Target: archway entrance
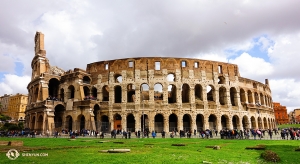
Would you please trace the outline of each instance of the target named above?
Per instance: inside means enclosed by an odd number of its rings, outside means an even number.
[[[209,129],[216,129],[217,121],[217,117],[215,115],[211,114],[209,117],[208,121],[209,123]]]
[[[204,116],[202,114],[198,114],[196,118],[197,131],[199,132],[200,131],[205,130],[203,129],[204,121]]]
[[[228,120],[228,116],[226,115],[222,115],[221,117],[221,121],[222,129],[228,129],[231,127],[228,127],[229,123]]]
[[[186,114],[183,116],[183,129],[186,133],[186,131],[190,131],[191,129],[191,120],[190,115]]]
[[[155,117],[155,131],[160,132],[162,132],[164,129],[164,119],[162,114],[157,114]]]
[[[142,132],[145,131],[149,131],[149,123],[148,125],[149,122],[148,115],[144,114],[141,116],[141,128],[140,128]]]
[[[117,114],[115,114],[114,119],[114,129],[118,130],[122,130],[122,127],[121,122],[122,118],[121,115]]]
[[[178,131],[177,126],[178,128],[177,124],[178,120],[176,115],[175,114],[171,114],[169,117],[169,130],[170,132],[174,131]]]
[[[127,131],[129,131],[134,132],[135,130],[135,119],[133,115],[134,114],[130,114],[128,115],[126,121],[127,119]]]

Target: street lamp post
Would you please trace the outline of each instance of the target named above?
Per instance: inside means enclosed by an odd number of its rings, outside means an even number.
[[[142,131],[143,135],[142,133],[144,139],[145,131],[145,122],[144,109],[144,100],[143,87],[141,89],[142,98],[143,108],[142,113],[143,117],[141,118],[143,118],[142,127],[143,129]]]

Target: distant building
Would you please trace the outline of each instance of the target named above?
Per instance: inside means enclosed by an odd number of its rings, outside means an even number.
[[[25,119],[25,112],[28,101],[28,95],[21,94],[17,93],[16,95],[10,95],[9,97],[7,111],[3,112],[6,116],[7,115],[13,119],[11,120],[20,121],[24,121]]]
[[[0,105],[1,103],[0,109],[0,113],[1,113],[5,114],[3,113],[7,112],[9,99],[11,95],[5,94],[4,96],[0,96]]]
[[[275,118],[277,124],[285,124],[289,123],[289,118],[287,112],[286,106],[279,105],[281,104],[277,102],[273,102],[273,106],[274,110]]]

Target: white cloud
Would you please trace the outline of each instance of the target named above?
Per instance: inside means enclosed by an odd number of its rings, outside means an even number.
[[[29,76],[19,76],[11,74],[5,74],[4,77],[0,83],[0,95],[9,94],[15,94],[17,93],[28,94],[27,86],[31,79]]]
[[[234,59],[230,59],[229,62],[232,63],[237,64],[239,68],[240,73],[242,77],[250,78],[261,82],[269,76],[274,72],[274,69],[272,65],[264,60],[264,59],[256,57],[253,57],[247,53],[244,53]]]

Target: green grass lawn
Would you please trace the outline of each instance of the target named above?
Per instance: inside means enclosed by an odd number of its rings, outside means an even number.
[[[283,125],[278,125],[278,128],[282,129],[285,128],[300,128],[300,124],[281,124]]]
[[[0,138],[0,141],[13,141],[20,140],[24,142],[24,146],[19,147],[5,146],[0,146],[0,163],[59,163],[106,163],[110,164],[131,163],[164,163],[169,164],[180,163],[203,163],[203,161],[220,164],[225,163],[235,163],[246,164],[267,163],[259,156],[264,150],[249,150],[244,148],[249,146],[266,145],[266,149],[267,150],[271,150],[277,153],[281,159],[280,163],[295,164],[299,162],[300,151],[295,151],[295,148],[300,146],[300,140],[232,140],[210,139],[200,139],[194,138],[190,139],[184,138],[181,139],[177,138],[168,138],[164,139],[160,138],[152,139],[153,138],[137,139],[106,139],[82,138],[71,141],[66,138]],[[13,148],[17,149],[21,155],[15,160],[11,160],[6,157],[7,151]],[[125,153],[107,153],[99,152],[99,150],[116,149],[119,148],[124,148],[131,149],[131,152]],[[38,156],[34,157],[22,156],[26,153],[31,154],[36,154],[43,153],[49,156]],[[206,148],[206,146],[212,146],[217,145],[222,148],[219,150],[215,150],[211,148]],[[172,144],[180,144],[178,143],[185,144],[185,146],[172,146]],[[125,142],[123,143],[115,143],[113,142]],[[108,141],[101,143],[99,141]]]

